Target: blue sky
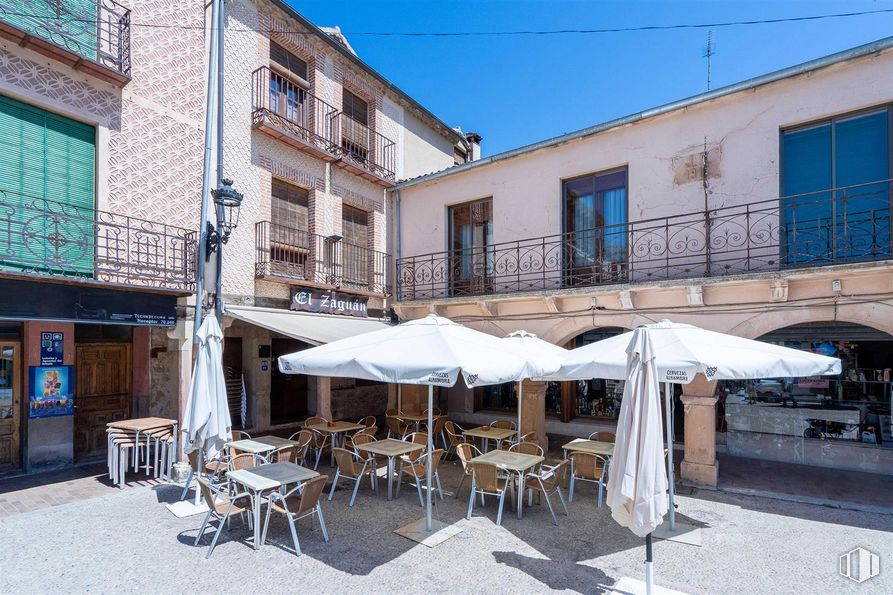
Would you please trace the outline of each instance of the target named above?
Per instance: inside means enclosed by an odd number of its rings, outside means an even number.
[[[706,91],[706,63],[702,56],[707,33],[704,29],[581,35],[485,37],[384,37],[350,34],[355,32],[490,31],[625,27],[765,19],[893,8],[893,0],[646,1],[512,0],[368,0],[362,1],[288,0],[294,7],[318,25],[339,25],[360,57],[450,125],[479,132],[483,137],[483,155],[492,154]],[[716,46],[712,70],[714,88],[789,66],[893,34],[893,13],[814,21],[715,28],[713,34]]]

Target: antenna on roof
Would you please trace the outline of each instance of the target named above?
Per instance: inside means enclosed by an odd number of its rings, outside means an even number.
[[[707,90],[711,90],[711,68],[712,56],[716,53],[712,30],[707,32],[707,39],[704,51],[702,57],[706,58],[707,64]]]

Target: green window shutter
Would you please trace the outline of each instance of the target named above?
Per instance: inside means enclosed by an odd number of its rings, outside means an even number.
[[[0,268],[70,275],[89,276],[93,273],[95,237],[94,224],[95,176],[95,128],[79,122],[0,96],[0,130],[12,132],[0,136]]]

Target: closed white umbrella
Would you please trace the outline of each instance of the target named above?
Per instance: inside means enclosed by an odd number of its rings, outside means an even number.
[[[640,328],[634,331],[627,349],[627,374],[617,427],[614,450],[610,465],[607,492],[607,503],[614,519],[640,537],[646,537],[646,591],[651,593],[653,583],[651,545],[651,533],[661,524],[668,509],[666,494],[668,483],[663,457],[663,444],[658,377],[655,362],[656,354],[649,329]]]
[[[548,359],[556,357],[562,360],[567,356],[568,352],[566,349],[548,342],[537,337],[536,335],[520,329],[509,334],[502,339],[512,344],[521,350],[529,357],[535,360]],[[522,387],[523,383],[519,380],[518,387],[517,435],[520,442],[522,434],[521,426],[522,418],[522,398],[523,394]]]
[[[699,372],[709,380],[815,376],[841,373],[840,359],[774,345],[767,343],[662,320],[658,323],[638,327],[649,330],[655,356],[654,361],[658,381],[665,383],[668,452],[668,463],[670,470],[670,529],[675,531],[672,429],[672,391],[669,383],[690,383]],[[560,369],[554,376],[565,380],[599,378],[620,380],[626,378],[626,350],[638,329],[569,351]]]
[[[183,420],[184,451],[188,453],[202,448],[209,458],[214,458],[231,438],[231,422],[222,363],[222,350],[221,345],[223,334],[215,317],[207,315],[196,334],[199,350],[196,358]]]
[[[557,357],[530,358],[520,349],[503,340],[455,323],[446,318],[430,315],[423,318],[378,331],[358,335],[281,357],[277,360],[282,373],[358,378],[391,383],[428,385],[429,428],[433,428],[433,385],[453,387],[460,373],[468,387],[495,384],[551,375],[562,364]],[[432,531],[431,489],[431,459],[429,455],[427,474],[426,530]],[[433,435],[428,431],[428,453],[433,452]]]

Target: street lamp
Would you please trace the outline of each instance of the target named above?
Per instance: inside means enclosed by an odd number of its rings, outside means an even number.
[[[213,252],[217,252],[215,311],[219,320],[222,314],[223,303],[222,296],[222,245],[227,243],[232,232],[238,227],[240,207],[244,195],[232,187],[233,181],[229,179],[222,179],[220,187],[210,192],[214,201],[217,227],[208,222],[206,261],[210,261],[210,256]]]

